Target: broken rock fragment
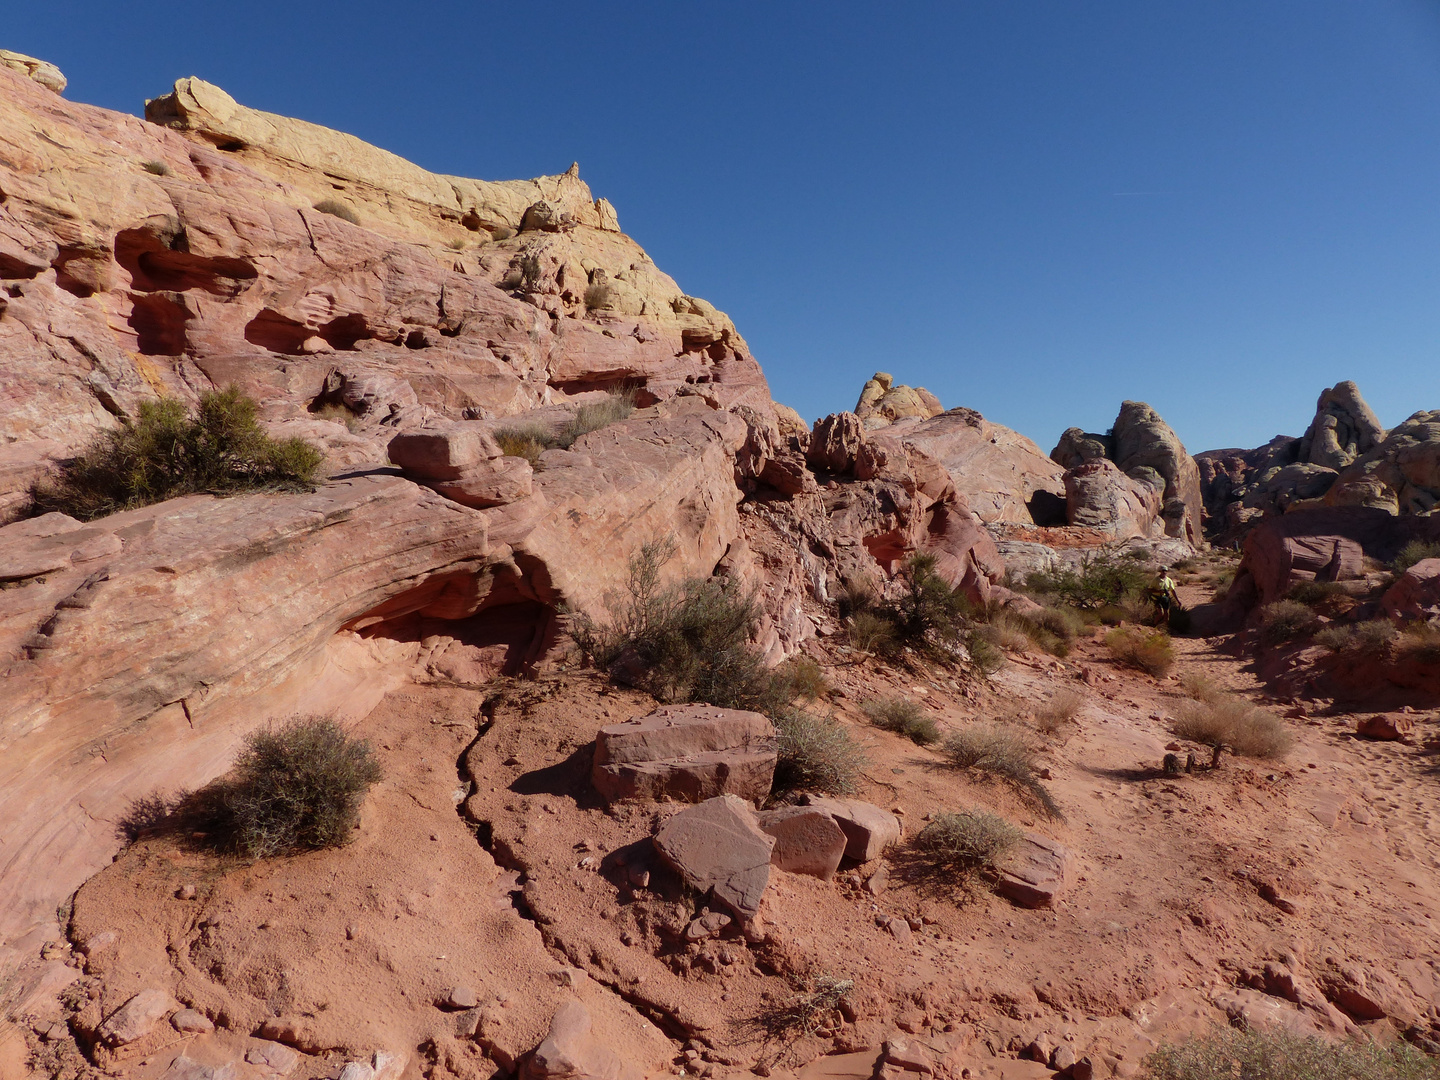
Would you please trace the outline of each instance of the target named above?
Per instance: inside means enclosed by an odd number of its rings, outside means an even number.
[[[888,847],[898,842],[901,836],[901,824],[896,816],[872,804],[859,800],[809,796],[806,805],[820,811],[830,817],[846,836],[845,856],[864,863],[876,858]]]
[[[848,838],[832,816],[815,807],[783,807],[759,814],[760,829],[776,839],[771,858],[772,865],[791,873],[808,874],[826,880],[832,878],[845,854]]]
[[[653,837],[659,855],[696,891],[711,894],[743,920],[755,917],[769,879],[771,850],[776,840],[760,830],[750,806],[734,795],[721,795],[680,812],[668,820]]]
[[[1068,885],[1073,857],[1067,848],[1055,841],[1034,833],[1026,833],[1008,856],[996,887],[998,892],[1020,906],[1031,908],[1051,907]]]

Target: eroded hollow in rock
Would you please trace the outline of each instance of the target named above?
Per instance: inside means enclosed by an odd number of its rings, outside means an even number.
[[[367,638],[382,637],[419,646],[417,660],[432,677],[462,685],[482,685],[495,677],[525,674],[547,653],[559,637],[558,599],[551,588],[549,574],[542,561],[523,555],[481,567],[438,574],[347,623],[343,628]]]
[[[190,253],[186,231],[182,228],[157,232],[141,229],[123,230],[117,233],[114,245],[115,260],[131,275],[132,288],[146,292],[164,291],[179,292],[197,289],[222,297],[235,297],[259,277],[256,268],[245,259],[226,257],[205,257]]]
[[[188,343],[185,325],[190,316],[182,305],[164,294],[135,295],[128,324],[136,332],[138,352],[145,355],[179,356],[186,352]]]
[[[302,347],[310,339],[318,337],[335,350],[353,350],[358,342],[369,338],[371,334],[364,316],[359,314],[341,315],[315,328],[267,308],[260,311],[245,327],[244,336],[247,341],[273,352],[296,354],[305,351]]]

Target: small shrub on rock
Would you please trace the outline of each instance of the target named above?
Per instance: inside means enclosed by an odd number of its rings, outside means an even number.
[[[1022,830],[1002,817],[983,811],[941,812],[916,835],[913,845],[932,871],[964,880],[978,874],[996,874],[1000,860],[1023,836]]]
[[[1338,1043],[1320,1037],[1291,1034],[1280,1029],[1254,1029],[1246,1031],[1218,1027],[1213,1033],[1176,1044],[1166,1044],[1144,1060],[1145,1075],[1152,1080],[1213,1080],[1224,1077],[1239,1080],[1434,1080],[1440,1073],[1434,1059],[1403,1042],[1354,1041]]]
[[[610,392],[604,401],[581,405],[574,416],[555,437],[555,445],[562,449],[569,449],[581,436],[628,418],[634,412],[636,395],[634,390],[618,390]]]
[[[1149,631],[1135,627],[1122,627],[1111,631],[1105,638],[1105,643],[1116,660],[1122,664],[1147,673],[1157,678],[1167,675],[1174,662],[1172,645],[1168,634],[1160,630]]]
[[[1188,671],[1180,675],[1180,685],[1185,694],[1193,700],[1201,702],[1210,702],[1216,700],[1222,693],[1218,687],[1206,676],[1198,672]]]
[[[1312,636],[1321,626],[1318,616],[1305,604],[1295,600],[1282,599],[1267,605],[1262,609],[1260,637],[1263,642],[1272,646]]]
[[[142,162],[142,168],[147,172],[153,175],[160,176],[166,176],[171,174],[171,169],[165,162],[157,159],[153,159]]]
[[[254,732],[247,740],[231,776],[210,793],[216,820],[212,828],[220,847],[250,858],[266,858],[300,851],[342,846],[352,839],[361,804],[367,791],[382,775],[368,743],[348,737],[332,720],[312,717],[297,719],[274,729]]]
[[[1063,817],[1058,805],[1038,777],[1032,753],[1021,734],[1003,725],[980,723],[953,732],[945,741],[943,749],[954,765],[992,776],[1009,784],[1020,793],[1034,800],[1050,816],[1058,819]]]
[[[1390,565],[1395,574],[1399,575],[1404,573],[1418,562],[1432,558],[1440,558],[1440,542],[1434,541],[1426,541],[1417,539],[1409,542],[1402,548]]]
[[[1440,664],[1440,629],[1428,623],[1417,623],[1408,627],[1395,638],[1395,653],[1398,661],[1428,664]]]
[[[1216,748],[1226,748],[1239,755],[1263,759],[1283,758],[1293,744],[1293,736],[1282,720],[1234,695],[1220,695],[1211,701],[1182,703],[1170,728],[1177,737]]]
[[[860,773],[867,763],[865,752],[846,726],[831,717],[819,717],[802,710],[790,708],[778,710],[772,716],[777,732],[777,762],[772,789],[776,794],[799,790],[845,795],[854,793]]]
[[[1062,602],[1078,608],[1093,609],[1119,604],[1124,599],[1141,595],[1151,582],[1151,576],[1132,558],[1118,557],[1106,551],[1087,557],[1078,570],[1064,567],[1032,574],[1026,579],[1025,588],[1027,592],[1054,597]]]
[[[263,490],[309,490],[325,455],[318,449],[300,439],[274,440],[258,424],[256,403],[233,388],[202,395],[196,415],[188,415],[183,403],[173,398],[140,403],[136,418],[96,439],[79,457],[65,464],[57,478],[36,485],[31,492],[36,513],[59,511],[83,521],[197,492],[230,495]]]
[[[965,644],[973,665],[980,673],[987,676],[994,674],[1003,668],[1008,660],[1003,650],[978,629],[966,636]]]
[[[337,199],[328,198],[314,204],[314,209],[319,212],[336,217],[353,225],[360,225],[359,218],[354,209]]]
[[[557,443],[554,435],[545,428],[537,424],[503,426],[493,431],[493,436],[505,455],[525,458],[534,467],[539,466],[539,457],[545,450],[555,448]]]
[[[903,697],[895,696],[865,701],[861,707],[868,719],[878,727],[904,736],[919,745],[929,745],[939,740],[939,727],[934,718],[926,714],[919,705]]]
[[[1302,581],[1296,583],[1286,594],[1286,599],[1314,608],[1335,596],[1344,595],[1345,589],[1337,582]]]
[[[798,653],[776,670],[777,677],[785,681],[791,701],[798,697],[812,702],[830,691],[830,685],[819,663],[809,656],[802,653]]]
[[[849,639],[853,647],[861,652],[876,656],[891,657],[898,652],[900,645],[893,622],[870,610],[858,610],[848,618],[847,630]]]

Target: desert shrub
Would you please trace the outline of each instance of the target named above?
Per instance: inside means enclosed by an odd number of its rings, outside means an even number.
[[[1086,623],[1076,610],[1066,607],[1044,607],[1040,611],[1032,613],[1027,617],[1033,624],[1068,644],[1086,630]]]
[[[1052,596],[1069,605],[1081,608],[1094,609],[1117,604],[1123,599],[1141,594],[1150,583],[1150,575],[1132,558],[1117,557],[1111,553],[1101,552],[1085,558],[1078,570],[1067,567],[1030,574],[1025,583],[1026,591]]]
[[[1171,636],[1186,636],[1190,634],[1194,627],[1193,613],[1179,603],[1174,603],[1166,616],[1166,627]]]
[[[858,575],[843,577],[837,600],[841,615],[849,617],[856,614],[873,612],[880,602],[880,592],[873,579],[867,575]]]
[[[453,238],[447,242],[447,246],[450,250],[457,251],[463,251],[466,246],[466,241],[461,238]]]
[[[1334,652],[1342,651],[1351,645],[1353,640],[1353,631],[1351,627],[1340,625],[1333,625],[1324,628],[1316,633],[1313,640],[1316,644]]]
[[[854,987],[854,981],[821,974],[794,979],[794,992],[790,1000],[772,1005],[743,1026],[765,1037],[791,1040],[812,1034],[832,1014],[840,1007],[841,1003]]]
[[[978,874],[995,874],[999,861],[1022,837],[1022,830],[1004,818],[984,811],[941,812],[916,835],[913,846],[932,871],[963,880]]]
[[[1319,618],[1308,606],[1295,600],[1282,599],[1267,605],[1261,611],[1260,639],[1271,646],[1311,636],[1320,628]]]
[[[1224,569],[1212,576],[1208,581],[1212,586],[1212,596],[1216,601],[1223,599],[1228,592],[1235,578],[1235,569]]]
[[[769,670],[760,654],[749,641],[760,616],[753,594],[742,591],[735,579],[690,579],[671,585],[661,585],[660,570],[675,552],[674,542],[668,539],[644,544],[631,560],[624,594],[607,598],[608,620],[603,626],[583,614],[572,619],[571,634],[587,658],[603,669],[624,668],[626,680],[666,702],[702,701],[723,708],[749,709],[771,713],[786,707],[791,697],[785,677]]]
[[[538,466],[540,455],[546,450],[555,448],[557,444],[554,434],[542,426],[537,424],[503,426],[494,430],[492,434],[505,455],[525,458],[534,467]]]
[[[1335,1042],[1315,1036],[1300,1036],[1280,1030],[1217,1028],[1212,1033],[1177,1044],[1165,1044],[1144,1060],[1144,1075],[1151,1080],[1215,1080],[1222,1077],[1237,1080],[1433,1080],[1440,1075],[1435,1059],[1402,1042]]]
[[[1208,677],[1198,672],[1188,671],[1179,676],[1180,685],[1184,693],[1192,699],[1201,702],[1211,702],[1221,696],[1222,692]]]
[[[1311,607],[1316,606],[1337,595],[1343,595],[1345,590],[1338,582],[1299,581],[1286,594],[1285,599]]]
[[[1044,734],[1051,735],[1062,729],[1065,724],[1074,721],[1084,703],[1083,696],[1067,688],[1061,688],[1047,702],[1036,711],[1036,728]]]
[[[1116,605],[1124,614],[1124,621],[1140,625],[1154,625],[1158,623],[1160,618],[1159,608],[1148,596],[1136,594],[1124,598]]]
[[[1351,630],[1350,647],[1361,652],[1374,655],[1386,652],[1398,633],[1394,625],[1387,619],[1368,620],[1354,625]]]
[[[172,398],[140,403],[136,418],[96,439],[79,457],[65,464],[57,478],[36,485],[32,492],[36,512],[59,511],[84,520],[201,491],[225,495],[268,489],[309,490],[324,456],[321,451],[300,439],[273,440],[258,426],[256,403],[233,388],[202,395],[197,413],[189,417],[182,402]]]
[[[1432,558],[1440,558],[1440,542],[1434,541],[1426,541],[1417,539],[1409,542],[1402,548],[1390,565],[1391,569],[1398,575],[1403,574],[1418,562]]]
[[[167,163],[160,160],[153,159],[143,162],[141,167],[147,172],[157,176],[166,176],[171,174],[171,170]]]
[[[1395,640],[1396,660],[1431,664],[1440,663],[1440,628],[1426,623],[1416,623],[1406,628]]]
[[[1012,618],[1000,617],[975,629],[974,634],[1002,650],[1019,652],[1027,650],[1032,645],[1032,638],[1027,627]]]
[[[1148,631],[1135,627],[1114,629],[1105,636],[1105,644],[1117,661],[1126,666],[1140,670],[1158,678],[1167,674],[1173,665],[1174,659],[1172,645],[1168,634],[1161,630]]]
[[[861,610],[850,616],[847,627],[848,636],[853,647],[862,652],[884,657],[894,656],[900,646],[893,622],[871,611]]]
[[[337,199],[329,198],[316,203],[313,208],[317,211],[340,219],[354,225],[359,225],[359,218],[353,208]]]
[[[1293,736],[1282,720],[1239,697],[1221,694],[1209,702],[1199,701],[1182,703],[1170,728],[1177,737],[1213,747],[1225,747],[1239,755],[1257,758],[1278,758],[1285,755],[1293,743]]]
[[[784,681],[790,699],[801,698],[812,701],[820,697],[829,691],[830,685],[819,664],[811,657],[799,652],[776,670],[776,677]]]
[[[978,631],[974,631],[966,637],[965,644],[975,670],[986,676],[994,674],[1003,668],[1008,660],[1003,650]]]
[[[247,739],[231,776],[222,780],[212,794],[216,820],[211,829],[220,847],[251,858],[266,858],[298,851],[342,846],[352,838],[360,806],[369,787],[381,777],[381,770],[367,742],[349,738],[332,720],[313,717],[296,719],[274,729],[257,731]]]
[[[893,623],[898,638],[917,646],[954,640],[965,624],[969,608],[968,601],[959,590],[951,587],[935,569],[936,558],[929,554],[918,553],[910,555],[905,564],[905,588],[898,598],[885,604],[878,610]]]
[[[942,749],[956,767],[971,769],[1001,780],[1032,799],[1054,818],[1062,817],[1059,807],[1037,776],[1032,752],[1019,733],[1001,724],[982,724],[969,725],[953,733],[946,739]]]
[[[610,392],[603,401],[581,405],[574,416],[555,437],[554,445],[562,449],[569,449],[579,437],[628,418],[635,409],[635,390],[619,390]]]
[[[868,719],[878,727],[904,736],[919,745],[928,745],[939,740],[939,728],[937,722],[915,703],[903,697],[895,696],[864,701],[860,707]]]
[[[799,709],[778,709],[773,715],[777,736],[777,761],[772,789],[777,793],[804,790],[841,795],[851,794],[856,790],[858,778],[867,761],[864,750],[845,725],[831,717],[820,717]]]

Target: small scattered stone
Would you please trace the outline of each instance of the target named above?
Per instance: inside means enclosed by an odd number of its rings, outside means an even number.
[[[912,933],[909,923],[904,918],[892,917],[886,923],[887,929],[901,944],[906,943],[911,939]]]
[[[292,1070],[299,1061],[299,1056],[295,1050],[274,1041],[259,1041],[246,1050],[245,1059],[248,1063],[267,1067],[282,1075]]]
[[[189,1034],[205,1034],[214,1030],[214,1024],[202,1013],[197,1010],[187,1008],[176,1012],[171,1018],[171,1023],[176,1031]]]
[[[187,883],[181,886],[176,894],[179,899],[184,900],[192,900],[196,898],[197,890],[195,885]]]
[[[440,1003],[442,1007],[450,1009],[465,1010],[476,1008],[479,1004],[479,998],[477,994],[472,988],[462,985],[458,985],[448,990]]]

